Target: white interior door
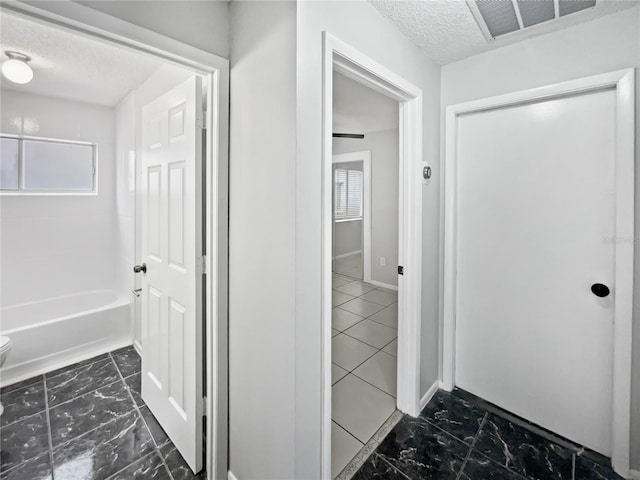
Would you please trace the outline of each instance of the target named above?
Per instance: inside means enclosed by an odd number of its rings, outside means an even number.
[[[581,94],[460,116],[458,120],[457,156],[458,160],[458,216],[455,384],[537,424],[606,455],[611,455],[611,416],[613,345],[615,178],[615,90]],[[598,298],[590,288],[598,282],[611,288],[611,295]]]
[[[202,203],[201,181],[202,159],[202,91],[200,78],[195,76],[142,107],[142,174],[141,189],[142,215],[142,257],[147,269],[142,280],[142,397],[194,472],[202,468],[203,445],[202,440],[203,389],[202,384],[202,271],[199,267],[202,257]]]

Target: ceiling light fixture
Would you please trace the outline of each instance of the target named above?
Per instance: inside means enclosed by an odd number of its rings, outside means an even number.
[[[6,56],[10,59],[2,63],[2,74],[9,80],[18,84],[25,84],[30,82],[33,78],[33,72],[28,63],[31,59],[29,56],[13,51],[5,51]]]

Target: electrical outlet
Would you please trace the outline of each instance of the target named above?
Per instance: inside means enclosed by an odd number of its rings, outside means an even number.
[[[380,266],[384,266],[386,265],[386,261],[385,257],[380,257]]]

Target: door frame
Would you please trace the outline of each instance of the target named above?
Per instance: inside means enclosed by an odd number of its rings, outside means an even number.
[[[338,154],[334,154],[332,160],[333,164],[353,162],[363,162],[363,208],[362,231],[362,249],[363,271],[363,282],[371,282],[371,186],[371,150],[360,151]]]
[[[457,222],[457,119],[461,115],[606,89],[616,89],[616,152],[615,167],[616,203],[615,226],[615,281],[613,371],[612,430],[612,464],[617,473],[625,477],[629,477],[631,403],[632,329],[634,242],[634,109],[635,101],[633,68],[616,71],[454,105],[446,107],[446,147],[442,183],[444,187],[444,269],[440,287],[443,293],[442,330],[442,388],[451,391],[455,385],[456,316]]]
[[[321,479],[331,480],[331,313],[332,271],[331,273],[333,204],[332,188],[333,78],[334,70],[378,92],[399,102],[399,264],[406,267],[403,276],[398,275],[398,364],[396,405],[398,409],[412,416],[418,416],[420,409],[420,354],[422,262],[422,140],[423,129],[422,108],[422,90],[390,70],[328,32],[323,31],[323,75],[322,79],[323,101],[322,206],[322,405],[321,460]]]
[[[151,55],[193,71],[207,78],[206,151],[203,160],[206,166],[206,188],[204,199],[207,212],[205,222],[206,253],[204,269],[206,276],[204,288],[206,311],[205,315],[206,343],[205,362],[207,377],[205,404],[207,446],[205,464],[209,480],[227,478],[228,422],[227,334],[228,318],[227,310],[228,266],[228,152],[229,112],[229,60],[74,2],[40,2],[37,7],[20,2],[3,2],[0,6],[0,11],[71,32],[103,42]]]

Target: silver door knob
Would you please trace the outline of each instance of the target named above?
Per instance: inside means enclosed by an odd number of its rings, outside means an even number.
[[[142,265],[136,265],[133,267],[133,271],[136,273],[138,273],[142,272],[146,274],[147,269],[145,263],[140,264]]]

